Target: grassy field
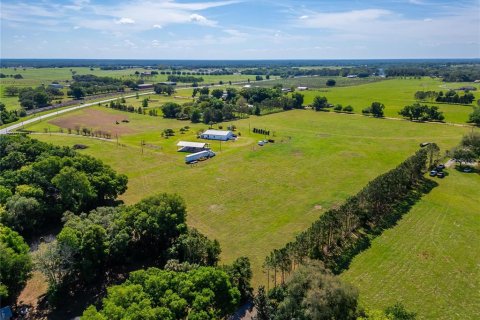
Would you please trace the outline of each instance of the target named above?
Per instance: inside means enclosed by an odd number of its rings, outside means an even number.
[[[135,68],[120,70],[102,70],[98,68],[91,69],[86,67],[75,67],[71,68],[15,68],[0,68],[0,72],[8,76],[10,75],[21,74],[24,79],[15,79],[10,77],[4,78],[0,78],[0,101],[6,105],[8,109],[15,109],[19,107],[18,97],[5,96],[4,92],[4,88],[10,86],[15,86],[20,88],[25,87],[36,87],[42,85],[48,85],[53,81],[57,81],[62,84],[67,84],[72,81],[73,72],[78,75],[91,74],[98,76],[106,76],[123,79],[140,79],[140,77],[135,75],[136,70],[141,73],[146,70],[142,68]],[[204,78],[204,84],[218,84],[221,80],[225,83],[231,82],[246,81],[249,79],[254,80],[256,76],[240,75],[205,75],[203,76],[195,76]],[[152,82],[156,82],[167,81],[168,75],[162,75],[160,74],[143,78],[147,83]],[[63,100],[68,100],[66,93],[67,89],[63,89],[65,95]]]
[[[318,77],[300,77],[274,80],[267,82],[260,83],[259,86],[268,87],[272,86],[276,84],[282,84],[283,87],[288,88],[292,87],[305,86],[309,88],[318,89],[325,88],[329,88],[326,84],[327,79],[334,79],[336,82],[336,87],[353,86],[364,84],[372,83],[382,81],[387,79],[379,77],[358,78],[334,77],[328,77],[320,76]]]
[[[89,110],[106,113],[105,119],[115,116],[128,117],[129,123],[122,123],[117,126],[125,129],[119,138],[120,147],[115,143],[72,135],[39,134],[34,136],[42,140],[62,145],[85,144],[90,147],[83,152],[99,158],[129,177],[129,189],[121,198],[130,204],[156,192],[176,192],[185,198],[188,208],[188,223],[213,238],[217,238],[222,246],[222,262],[229,262],[242,254],[251,258],[254,271],[254,281],[256,285],[266,281],[261,269],[264,258],[271,249],[280,247],[311,224],[325,210],[355,193],[374,177],[394,167],[418,148],[419,143],[426,141],[435,141],[443,148],[449,148],[457,144],[468,128],[434,124],[422,124],[331,113],[319,113],[309,110],[299,110],[246,119],[233,122],[241,135],[238,141],[225,143],[211,142],[212,149],[218,153],[216,157],[192,167],[184,164],[184,154],[175,152],[178,140],[197,141],[196,134],[200,129],[207,129],[205,125],[114,111],[110,109],[96,107]],[[252,127],[263,128],[275,133],[275,143],[260,147],[255,144],[262,136],[248,132]],[[87,119],[82,113],[91,111],[83,110],[59,117],[54,120],[69,121],[68,117]],[[45,127],[58,130],[58,126],[44,122],[29,127],[42,133]],[[160,133],[164,128],[172,128],[177,132],[175,136],[168,139],[162,138]],[[187,125],[191,127],[185,135],[179,134],[179,129]],[[140,147],[142,140],[146,143],[143,155]],[[113,119],[103,125],[115,126]]]
[[[356,257],[349,270],[343,274],[343,278],[360,288],[361,303],[372,308],[384,308],[400,300],[410,310],[417,312],[420,319],[480,319],[480,210],[479,192],[480,188],[480,174],[476,173],[465,174],[451,168],[444,180],[435,179],[440,185],[423,197],[403,219],[393,228],[384,232],[381,236],[373,241],[371,248]]]
[[[353,105],[355,112],[360,113],[363,108],[370,106],[372,102],[379,101],[385,105],[385,116],[390,117],[399,117],[398,112],[406,105],[414,103],[414,93],[417,91],[446,91],[466,85],[465,83],[445,83],[438,79],[424,78],[420,79],[394,79],[352,86],[336,87],[320,90],[311,90],[302,92],[305,96],[305,104],[312,103],[315,96],[326,96],[331,104]],[[468,116],[472,111],[472,106],[445,104],[429,104],[439,106],[440,110],[444,112],[446,122],[464,123],[468,120]],[[469,86],[474,86],[480,89],[480,84],[476,84],[468,83]],[[478,91],[473,91],[477,99],[480,98]]]

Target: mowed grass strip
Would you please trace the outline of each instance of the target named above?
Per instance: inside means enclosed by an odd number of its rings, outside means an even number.
[[[266,282],[261,268],[264,258],[272,249],[281,247],[298,233],[305,229],[327,209],[357,192],[373,178],[394,167],[418,149],[420,142],[435,141],[443,148],[455,146],[468,128],[433,124],[422,124],[331,113],[316,112],[309,110],[296,110],[260,117],[254,117],[233,122],[241,135],[238,141],[225,143],[211,142],[212,149],[217,152],[217,156],[194,167],[184,164],[184,154],[175,152],[178,140],[197,141],[196,131],[208,128],[203,124],[194,125],[188,122],[124,113],[129,116],[130,123],[121,125],[130,126],[137,131],[119,138],[121,146],[117,147],[114,142],[106,142],[77,136],[35,135],[39,139],[62,145],[85,144],[91,147],[81,152],[95,156],[109,164],[115,169],[129,176],[129,189],[121,198],[128,203],[133,203],[149,195],[160,192],[178,193],[186,199],[188,210],[188,223],[211,237],[219,240],[222,247],[222,262],[229,262],[242,255],[250,257],[254,271],[254,285]],[[260,147],[255,143],[265,137],[248,132],[255,127],[275,132],[275,143]],[[169,127],[176,130],[176,136],[166,139],[161,137],[160,132]],[[178,129],[187,125],[192,128],[184,135],[178,134]],[[34,126],[40,133],[47,124],[39,123]],[[143,139],[147,144],[142,155],[140,146]],[[120,112],[104,108],[108,112],[120,114]],[[223,123],[224,128],[230,123]]]
[[[465,174],[449,168],[447,177],[442,180],[434,179],[439,185],[421,199],[398,223],[394,228],[387,230],[378,238],[373,241],[371,248],[354,258],[350,269],[342,275],[343,279],[359,287],[362,304],[373,308],[382,309],[400,300],[408,309],[417,312],[420,319],[480,319],[480,192],[480,175],[475,173]]]

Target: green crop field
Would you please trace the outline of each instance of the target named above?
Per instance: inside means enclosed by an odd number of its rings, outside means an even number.
[[[129,177],[129,189],[121,198],[130,204],[156,192],[176,192],[185,198],[188,208],[188,223],[211,237],[219,240],[222,246],[222,262],[229,262],[242,254],[251,258],[255,284],[266,282],[261,267],[264,257],[274,248],[280,247],[310,225],[324,211],[355,193],[373,178],[394,167],[416,150],[422,141],[436,141],[443,149],[455,146],[468,128],[435,124],[425,124],[369,118],[360,116],[299,110],[235,121],[240,137],[236,142],[211,142],[211,146],[218,156],[192,167],[184,164],[184,154],[175,152],[178,140],[197,141],[196,134],[200,129],[207,129],[206,125],[121,112],[102,107],[95,107],[67,114],[48,121],[32,125],[29,129],[41,132],[48,127],[53,131],[74,118],[83,121],[99,117],[98,112],[103,114],[104,122],[101,127],[120,131],[119,144],[75,135],[39,134],[33,137],[61,145],[85,144],[90,147],[83,152],[99,158]],[[275,133],[275,142],[259,148],[255,143],[264,136],[249,133],[249,128],[255,127],[269,130]],[[161,132],[167,128],[175,129],[176,135],[167,139],[161,137]],[[113,117],[127,118],[131,122],[115,125]],[[188,133],[180,134],[179,128],[190,125]],[[145,144],[143,155],[141,147],[142,139]],[[95,117],[89,117],[89,112],[96,112]],[[89,126],[88,122],[80,125]]]
[[[362,253],[355,258],[349,270],[343,274],[343,278],[359,288],[361,300],[365,306],[381,309],[400,301],[410,310],[417,312],[420,319],[480,319],[480,210],[479,194],[480,186],[480,175],[476,173],[462,173],[452,168],[446,171],[450,174],[444,180],[434,179],[440,184],[421,199],[399,222],[397,226],[384,232],[381,236],[373,241],[371,248]]]
[[[355,112],[360,113],[362,109],[368,106],[375,101],[382,102],[385,106],[385,116],[390,117],[400,117],[397,112],[405,106],[415,102],[414,95],[416,91],[446,91],[468,85],[465,83],[445,83],[438,79],[424,78],[420,79],[394,79],[352,86],[335,87],[318,90],[311,90],[302,92],[305,96],[305,104],[312,103],[315,96],[324,96],[328,98],[329,103],[347,105],[352,105]],[[439,106],[440,110],[444,112],[446,122],[464,123],[468,120],[468,116],[472,111],[472,106],[448,104],[434,104],[428,103],[426,104]],[[480,84],[476,84],[468,83],[469,86],[474,86],[480,90]],[[474,91],[477,100],[480,98],[479,91]]]

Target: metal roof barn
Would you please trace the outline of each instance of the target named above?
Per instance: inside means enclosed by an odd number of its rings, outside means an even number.
[[[227,131],[215,130],[209,129],[211,130],[207,130],[201,134],[201,138],[205,139],[214,140],[219,140],[226,141],[231,139],[235,139],[232,131]]]

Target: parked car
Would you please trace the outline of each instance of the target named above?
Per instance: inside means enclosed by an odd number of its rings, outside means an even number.
[[[445,169],[445,165],[443,164],[439,164],[436,168],[437,171],[441,171],[441,170]]]
[[[260,140],[260,142],[259,140],[257,144],[260,146],[264,146],[264,141]]]
[[[463,172],[468,173],[472,172],[472,168],[470,167],[465,167],[463,170]]]
[[[429,175],[432,177],[436,176],[437,175],[437,171],[435,170],[431,170],[433,171],[430,171]]]
[[[438,172],[437,175],[438,178],[444,178],[445,177],[445,173],[443,172]]]

